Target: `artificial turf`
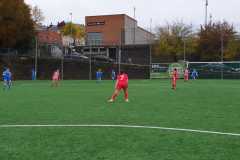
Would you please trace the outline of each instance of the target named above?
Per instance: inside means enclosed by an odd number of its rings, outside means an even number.
[[[123,95],[120,95],[115,103],[107,103],[107,99],[111,96],[114,85],[113,81],[103,81],[100,85],[93,81],[66,81],[62,82],[59,88],[51,88],[49,81],[23,81],[15,82],[13,88],[9,91],[0,91],[0,125],[40,125],[98,124],[158,126],[161,127],[182,128],[222,132],[240,133],[240,103],[239,99],[240,91],[240,82],[236,80],[205,80],[189,81],[187,84],[180,80],[176,91],[171,90],[170,80],[130,80],[129,89],[130,103],[125,103],[123,99]],[[90,127],[43,127],[41,128],[0,128],[0,160],[116,160],[227,160],[239,160],[240,156],[240,136],[236,136],[186,132],[136,128],[112,128]]]

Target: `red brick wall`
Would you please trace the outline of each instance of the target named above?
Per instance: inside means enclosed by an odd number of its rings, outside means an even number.
[[[86,17],[85,22],[86,20],[86,31],[87,33],[92,32],[99,32],[103,34],[103,45],[116,45],[120,44],[121,40],[122,32],[123,27],[124,29],[124,16],[126,15],[111,15],[109,16],[90,16]],[[104,24],[100,25],[88,25],[89,23],[93,23],[95,22],[99,22],[103,23],[104,21]]]
[[[38,35],[37,33],[39,43],[53,44],[57,44],[62,45],[62,41],[61,34],[56,32],[50,31],[40,31],[39,33],[38,31]]]

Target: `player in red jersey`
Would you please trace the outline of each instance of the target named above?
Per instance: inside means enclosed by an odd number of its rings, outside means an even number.
[[[176,90],[176,88],[178,77],[178,72],[176,68],[175,68],[172,74],[172,89]]]
[[[128,75],[126,73],[122,72],[117,76],[117,81],[115,86],[115,90],[110,100],[108,101],[110,102],[114,102],[116,98],[122,89],[124,91],[125,99],[126,102],[129,102],[128,95]]]
[[[184,80],[186,83],[189,79],[189,71],[187,67],[184,72]]]
[[[58,70],[54,71],[54,72],[52,76],[52,87],[58,87],[59,85],[60,76],[60,72],[61,71]]]

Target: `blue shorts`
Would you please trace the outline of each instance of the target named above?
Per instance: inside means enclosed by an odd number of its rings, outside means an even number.
[[[10,82],[11,80],[11,78],[4,78],[3,81],[6,82]]]

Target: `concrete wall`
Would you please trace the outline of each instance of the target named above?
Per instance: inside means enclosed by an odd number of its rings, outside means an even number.
[[[154,39],[154,35],[144,29],[140,28],[137,23],[137,21],[130,17],[126,15],[125,16],[125,22],[123,32],[124,30],[124,39],[125,45],[142,44],[150,44]]]
[[[124,28],[123,30],[124,34],[123,32],[124,38],[123,36],[124,40],[123,41],[125,45],[129,45],[134,44],[134,40],[136,43],[136,38],[135,34],[136,36],[137,25],[137,21],[136,21],[133,19],[127,16],[125,16],[124,19]],[[135,35],[135,40],[134,38]]]
[[[149,32],[139,27],[137,27],[136,32],[136,43],[139,44],[151,44],[149,43],[153,42],[154,38],[153,34],[152,34]]]

